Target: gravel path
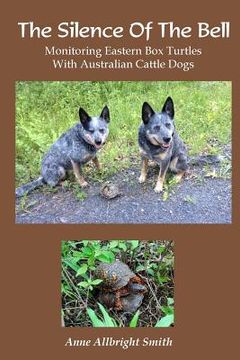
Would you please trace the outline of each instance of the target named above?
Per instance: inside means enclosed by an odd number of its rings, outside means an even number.
[[[28,196],[26,203],[23,211],[20,199],[16,203],[16,223],[118,223],[133,223],[137,224],[144,223],[183,223],[187,224],[200,223],[209,224],[218,223],[231,223],[231,180],[227,179],[206,177],[202,169],[191,171],[181,184],[174,186],[169,192],[168,198],[164,201],[164,196],[157,194],[153,191],[154,182],[156,181],[156,172],[154,169],[150,170],[149,178],[145,185],[138,184],[139,169],[131,168],[120,173],[110,179],[113,183],[118,185],[123,195],[111,200],[106,200],[99,194],[100,184],[93,184],[86,190],[87,198],[84,200],[78,200],[72,191],[59,188],[55,193],[41,190],[38,190]]]

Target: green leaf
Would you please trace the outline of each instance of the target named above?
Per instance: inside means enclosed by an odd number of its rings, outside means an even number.
[[[164,246],[159,246],[158,251],[159,255],[160,254],[164,251],[166,247]]]
[[[94,279],[96,280],[92,280],[91,283],[93,285],[98,285],[99,284],[104,280],[100,279]]]
[[[169,278],[166,276],[158,276],[158,280],[161,284],[164,283],[168,282]]]
[[[109,248],[112,249],[117,247],[118,245],[118,241],[116,240],[114,240],[109,243]]]
[[[156,269],[158,268],[158,265],[155,263],[151,263],[147,266],[149,266],[149,268]]]
[[[96,256],[97,259],[103,262],[105,262],[109,263],[113,262],[115,258],[114,254],[110,251],[105,251],[100,254],[101,255]]]
[[[133,240],[131,241],[130,242],[131,246],[131,250],[133,250],[137,248],[139,244],[139,241],[137,240]]]
[[[108,313],[103,306],[99,302],[98,305],[103,315],[104,319],[104,323],[105,327],[115,327],[117,326],[115,320],[110,317]]]
[[[163,317],[156,323],[155,327],[168,327],[174,323],[174,314],[171,314],[167,315]]]
[[[167,298],[167,302],[169,306],[174,304],[174,299],[172,298]]]
[[[130,322],[129,327],[135,328],[137,325],[138,320],[139,318],[140,312],[138,309],[137,311],[134,315]]]
[[[103,327],[105,326],[103,322],[98,318],[94,311],[95,310],[90,309],[92,308],[87,308],[87,312],[92,322],[94,328],[95,327]]]
[[[87,272],[88,268],[87,264],[83,264],[82,267],[81,265],[76,274],[76,276],[78,276],[84,274]]]
[[[91,256],[93,252],[92,248],[88,247],[84,247],[82,253],[83,255],[87,257]]]
[[[72,269],[77,272],[79,267],[74,261],[66,259],[65,260],[64,258],[63,263],[67,265]]]
[[[140,264],[140,266],[139,264],[136,268],[136,272],[144,271],[145,270],[145,266]]]
[[[89,265],[89,269],[93,271],[94,269],[95,271],[96,267],[95,265],[91,265],[90,267]]]
[[[89,285],[89,283],[85,281],[81,281],[83,282],[79,282],[78,285],[79,286],[85,288],[87,288]]]
[[[83,258],[84,258],[84,256],[82,252],[80,251],[73,251],[72,254],[74,258],[75,261],[77,261]]]
[[[71,297],[72,297],[74,296],[73,291],[72,293],[70,286],[69,288],[68,284],[64,284],[64,282],[61,286],[61,293],[65,294]]]
[[[125,243],[123,242],[119,242],[118,247],[124,251],[127,251],[127,247]]]
[[[149,268],[151,269],[147,269],[147,273],[153,276],[154,276],[155,273],[154,273],[153,269]]]
[[[174,312],[174,308],[171,306],[161,306],[162,313],[163,311],[165,315],[173,314]]]

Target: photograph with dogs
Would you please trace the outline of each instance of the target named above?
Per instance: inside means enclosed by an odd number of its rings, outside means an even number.
[[[102,82],[84,81],[18,81],[16,85],[16,162],[15,166],[16,182],[16,223],[190,223],[231,223],[231,81],[106,81]]]

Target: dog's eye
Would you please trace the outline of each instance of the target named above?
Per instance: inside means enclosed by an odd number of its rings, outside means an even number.
[[[168,129],[169,127],[170,129],[171,125],[170,123],[166,123],[165,125]]]
[[[101,128],[103,129],[99,129],[99,131],[102,135],[103,133],[104,135],[105,129]]]
[[[94,129],[90,129],[88,130],[90,133],[94,133]]]
[[[160,131],[160,127],[161,126],[158,125],[154,126],[154,131]]]

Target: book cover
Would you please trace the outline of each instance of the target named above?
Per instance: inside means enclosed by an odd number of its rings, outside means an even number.
[[[179,357],[190,359],[237,357],[238,280],[239,226],[239,183],[238,120],[239,86],[238,11],[235,3],[194,2],[116,2],[105,0],[98,2],[32,2],[25,0],[20,3],[8,2],[1,6],[2,51],[1,56],[2,109],[1,154],[2,171],[1,188],[2,268],[3,357],[7,359],[22,357],[26,359],[49,357],[76,359],[83,356],[111,358],[147,357],[173,359]]]

